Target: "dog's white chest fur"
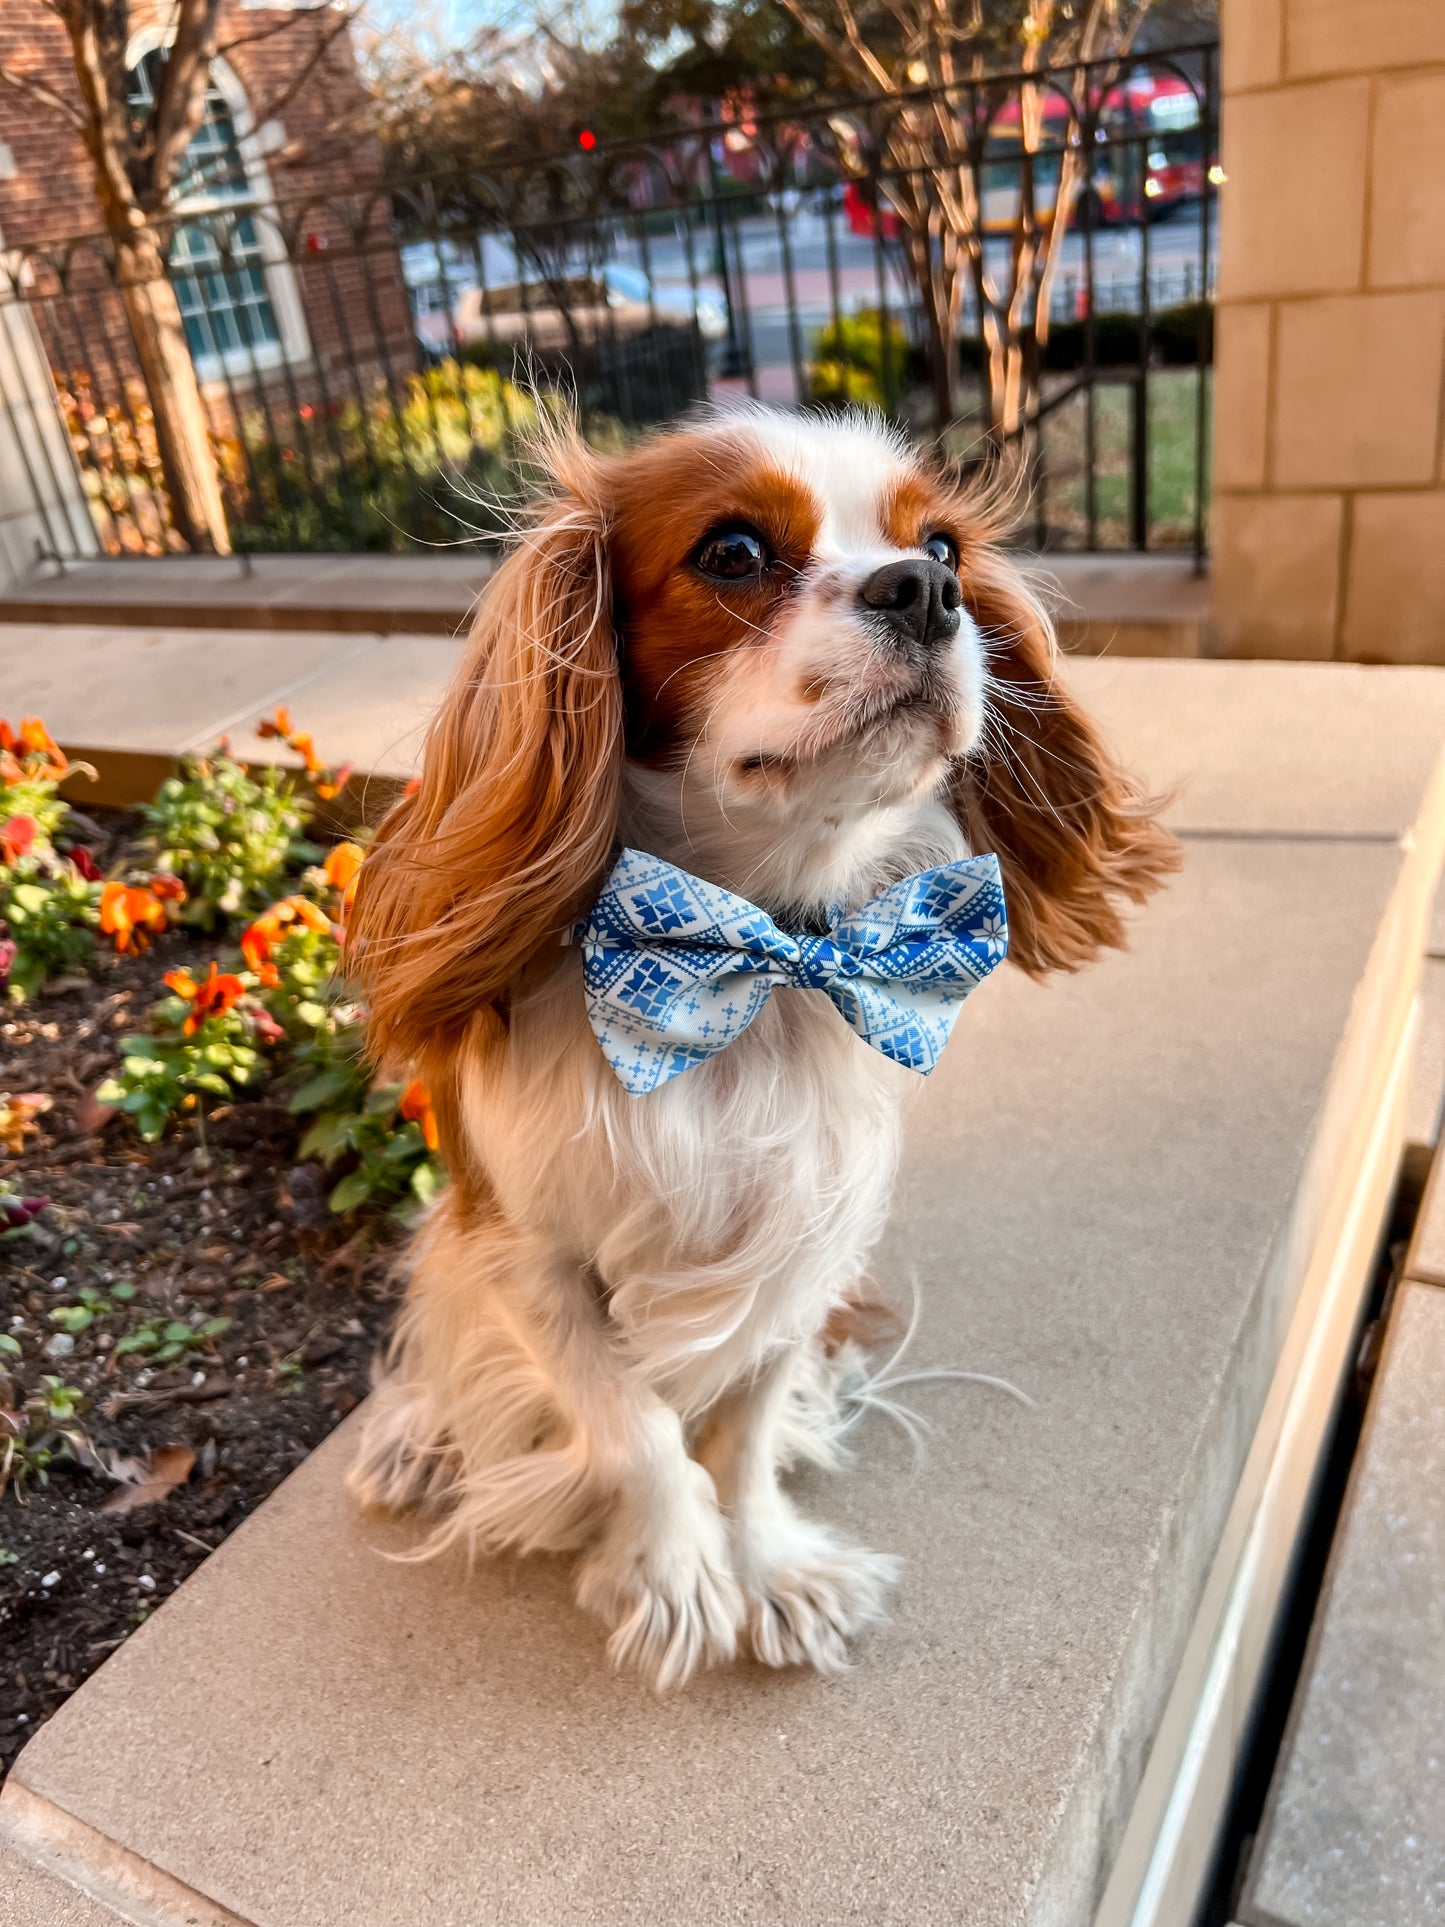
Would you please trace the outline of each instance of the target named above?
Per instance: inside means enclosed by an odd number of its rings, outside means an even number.
[[[567,952],[549,983],[512,1010],[509,1043],[468,1081],[466,1111],[472,1141],[509,1220],[539,1225],[594,1273],[633,1355],[679,1409],[699,1411],[776,1347],[809,1337],[859,1274],[883,1222],[896,1161],[900,1104],[913,1078],[857,1040],[821,993],[779,989],[746,1032],[712,1059],[641,1098],[628,1095],[607,1065],[585,1019],[579,953]]]

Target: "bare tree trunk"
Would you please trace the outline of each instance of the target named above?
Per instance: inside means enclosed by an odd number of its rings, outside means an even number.
[[[166,275],[160,246],[153,232],[133,229],[115,240],[120,288],[148,392],[174,526],[193,551],[229,554],[231,546],[217,467],[200,390],[173,285]]]
[[[937,427],[942,429],[952,424],[957,412],[957,350],[952,322],[954,274],[950,267],[949,250],[943,244],[935,251],[931,234],[925,229],[907,231],[904,254],[920,296],[928,335],[929,364]]]

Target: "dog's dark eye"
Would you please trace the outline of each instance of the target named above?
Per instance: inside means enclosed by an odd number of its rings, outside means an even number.
[[[772,559],[761,537],[749,528],[734,526],[716,529],[706,537],[695,553],[694,564],[704,574],[721,580],[740,581],[760,577]]]
[[[959,555],[957,546],[951,537],[941,532],[934,532],[923,539],[920,545],[926,554],[941,563],[952,572],[957,573],[959,562]]]

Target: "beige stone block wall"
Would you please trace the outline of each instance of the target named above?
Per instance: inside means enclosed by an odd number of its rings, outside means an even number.
[[[1217,646],[1222,653],[1445,663],[1445,79],[1445,0],[1224,0],[1221,248],[1214,423],[1213,575]]]

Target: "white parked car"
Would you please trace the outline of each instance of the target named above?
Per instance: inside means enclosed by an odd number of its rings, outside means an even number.
[[[573,337],[556,299],[556,288],[533,274],[479,286],[472,261],[446,242],[441,263],[430,244],[416,244],[401,253],[419,341],[434,356],[453,346],[527,341],[540,348],[565,348]],[[710,343],[726,337],[727,315],[723,298],[710,289],[656,283],[634,265],[613,262],[595,271],[570,275],[564,285],[572,326],[582,341],[640,334],[656,322],[678,325],[695,319],[702,338]]]

